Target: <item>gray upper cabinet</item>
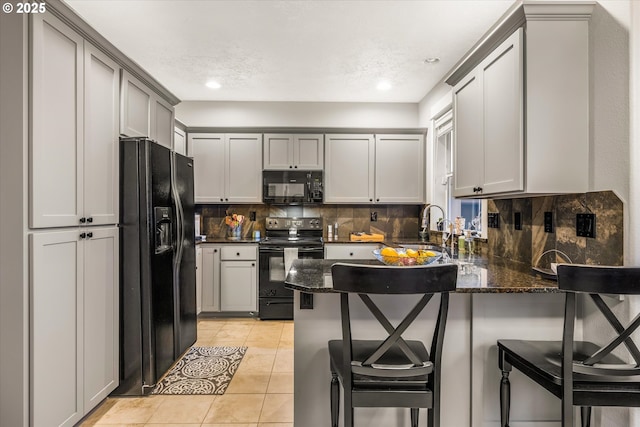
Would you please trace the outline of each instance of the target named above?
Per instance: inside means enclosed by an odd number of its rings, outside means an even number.
[[[120,67],[66,25],[50,14],[33,15],[32,74],[31,102],[32,108],[32,136],[30,144],[30,226],[34,228],[76,226],[86,221],[92,225],[118,223],[118,107],[119,101],[118,86]]]
[[[415,203],[419,204],[424,202],[425,171],[424,166],[424,141],[422,135],[375,135],[375,202],[388,204],[401,203]]]
[[[594,5],[585,3],[555,4],[551,3],[526,3],[515,9],[492,29],[459,64],[446,81],[453,86],[454,114],[454,197],[494,198],[541,194],[582,193],[589,190],[589,21]]]
[[[374,187],[375,145],[374,136],[366,134],[326,134],[325,151],[326,159],[324,179],[325,183],[325,189],[324,202],[329,203],[372,203],[374,199]]]
[[[380,135],[356,134],[327,134],[325,145],[326,162],[325,167],[325,203],[386,203],[390,204],[419,203],[424,202],[424,140],[422,135]]]
[[[324,136],[321,134],[264,134],[263,165],[263,170],[286,170],[290,169],[311,170],[322,170],[324,161]]]
[[[174,152],[187,156],[187,147],[186,132],[179,128],[175,126],[174,133]]]
[[[519,29],[497,48],[473,71],[454,88],[454,133],[456,140],[454,162],[454,196],[472,196],[478,194],[492,194],[506,192],[523,191],[523,98],[522,45],[523,29]]]
[[[174,108],[169,103],[154,95],[153,101],[151,129],[151,138],[160,144],[170,149],[174,149],[173,141],[175,129],[174,126]]]
[[[150,90],[141,82],[123,69],[121,81],[121,109],[120,132],[123,136],[136,137],[151,137],[151,132],[150,124],[151,120],[152,96]]]
[[[194,187],[196,203],[262,203],[261,173],[262,153],[262,134],[224,134],[190,133],[188,137],[190,152],[194,160]]]
[[[209,203],[224,202],[225,192],[225,145],[224,134],[204,134],[190,133],[188,137],[190,153],[194,160],[194,197],[196,203]]]
[[[120,135],[134,137],[148,137],[169,149],[173,149],[174,123],[174,108],[147,86],[128,72],[123,69],[121,81],[121,100]]]

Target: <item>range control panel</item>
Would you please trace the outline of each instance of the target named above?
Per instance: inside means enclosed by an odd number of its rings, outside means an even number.
[[[286,230],[290,229],[305,230],[322,230],[323,226],[322,218],[314,217],[299,218],[295,217],[288,218],[284,217],[267,217],[265,220],[265,226],[267,230]]]

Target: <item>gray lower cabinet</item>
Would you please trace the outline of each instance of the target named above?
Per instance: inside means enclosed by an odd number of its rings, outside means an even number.
[[[202,312],[202,285],[203,255],[203,251],[201,246],[196,246],[196,313],[199,314]]]
[[[222,248],[220,274],[220,299],[221,311],[243,311],[256,312],[258,308],[257,305],[257,280],[258,276],[257,259],[257,245],[249,244],[251,245],[224,245]]]
[[[375,259],[373,251],[380,248],[380,244],[358,243],[353,244],[325,244],[325,259],[337,259],[341,260],[356,259]]]
[[[203,244],[201,248],[202,254],[202,269],[196,273],[201,277],[201,310],[204,312],[220,312],[220,257],[221,249],[220,245]]]
[[[197,270],[201,281],[201,308],[202,312],[214,313],[219,312],[257,312],[258,246],[254,244],[201,244],[199,248],[202,252],[201,269]]]
[[[30,240],[31,346],[31,426],[73,426],[117,387],[119,375],[118,284],[118,228],[114,227],[78,228],[56,231],[31,233]]]

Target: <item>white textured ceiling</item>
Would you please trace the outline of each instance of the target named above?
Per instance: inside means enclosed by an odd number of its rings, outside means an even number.
[[[139,64],[181,100],[355,102],[419,102],[511,5],[513,0],[322,1],[318,0],[199,1],[175,0],[65,0],[83,18],[124,53]],[[376,84],[383,79],[392,83],[389,91],[376,91]],[[205,82],[214,79],[223,86],[215,91],[205,87]],[[437,65],[424,65],[423,60],[428,57],[438,57],[442,60]]]

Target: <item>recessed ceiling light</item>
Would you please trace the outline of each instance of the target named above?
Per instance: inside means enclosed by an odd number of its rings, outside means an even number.
[[[380,81],[377,85],[377,89],[383,91],[390,90],[391,88],[391,84],[387,81]]]
[[[436,57],[430,57],[425,59],[424,58],[424,63],[427,64],[434,64],[439,62],[440,60],[440,58]]]
[[[206,86],[211,89],[218,89],[221,87],[220,83],[219,83],[215,81],[210,81],[206,83]]]

